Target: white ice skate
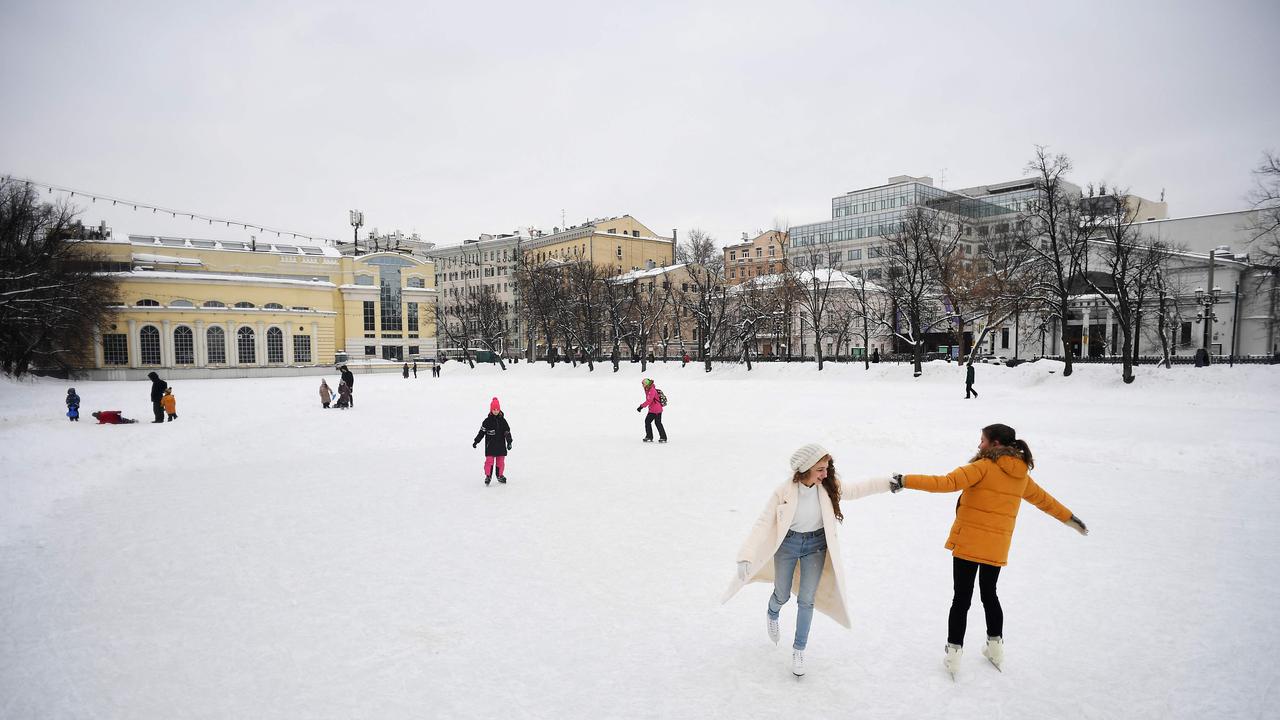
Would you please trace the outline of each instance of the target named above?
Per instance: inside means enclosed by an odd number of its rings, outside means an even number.
[[[997,636],[988,638],[985,646],[982,651],[983,656],[987,658],[996,669],[1002,672],[1002,665],[1004,657],[1002,637]]]
[[[769,639],[776,645],[779,643],[780,633],[779,620],[771,617],[766,614],[767,624],[767,630]]]
[[[954,682],[958,672],[963,651],[962,646],[948,643],[945,649],[944,666]]]
[[[805,669],[804,650],[793,650],[792,665],[792,672],[797,677],[802,677],[805,673]]]

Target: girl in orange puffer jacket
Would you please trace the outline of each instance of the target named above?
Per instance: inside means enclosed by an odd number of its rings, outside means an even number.
[[[982,652],[999,670],[1003,661],[1003,613],[996,592],[1000,568],[1005,566],[1018,511],[1023,499],[1084,535],[1088,532],[1084,523],[1036,483],[1027,473],[1035,464],[1027,442],[1016,437],[1016,431],[1007,425],[994,424],[983,428],[977,454],[969,463],[943,476],[894,474],[891,486],[893,493],[905,488],[937,492],[961,492],[946,548],[952,550],[954,594],[949,616],[945,666],[954,679],[959,665],[975,576],[978,580],[986,618],[988,641]]]

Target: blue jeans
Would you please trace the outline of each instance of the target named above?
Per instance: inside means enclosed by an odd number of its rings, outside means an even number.
[[[774,590],[768,603],[768,617],[777,620],[780,610],[790,597],[796,564],[800,565],[799,589],[797,595],[798,612],[793,649],[805,650],[814,610],[814,601],[826,559],[827,545],[824,530],[802,533],[789,531],[774,557],[775,575]]]

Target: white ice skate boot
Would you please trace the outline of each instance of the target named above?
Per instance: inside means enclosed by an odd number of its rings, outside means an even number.
[[[766,614],[767,624],[767,630],[769,639],[776,645],[779,643],[780,635],[779,620],[771,617]]]
[[[944,667],[951,676],[954,681],[958,672],[961,658],[963,651],[962,646],[948,643],[945,648]]]
[[[987,658],[997,670],[1002,671],[1002,665],[1004,657],[1002,637],[997,636],[988,638],[985,646],[982,651],[983,656]]]
[[[792,672],[797,677],[802,677],[805,673],[805,668],[804,651],[793,649],[792,666]]]

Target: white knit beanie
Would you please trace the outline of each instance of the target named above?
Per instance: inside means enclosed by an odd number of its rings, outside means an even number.
[[[806,472],[811,468],[823,457],[829,454],[827,450],[821,445],[814,443],[810,443],[801,447],[794,452],[790,459],[790,466],[793,472]]]

